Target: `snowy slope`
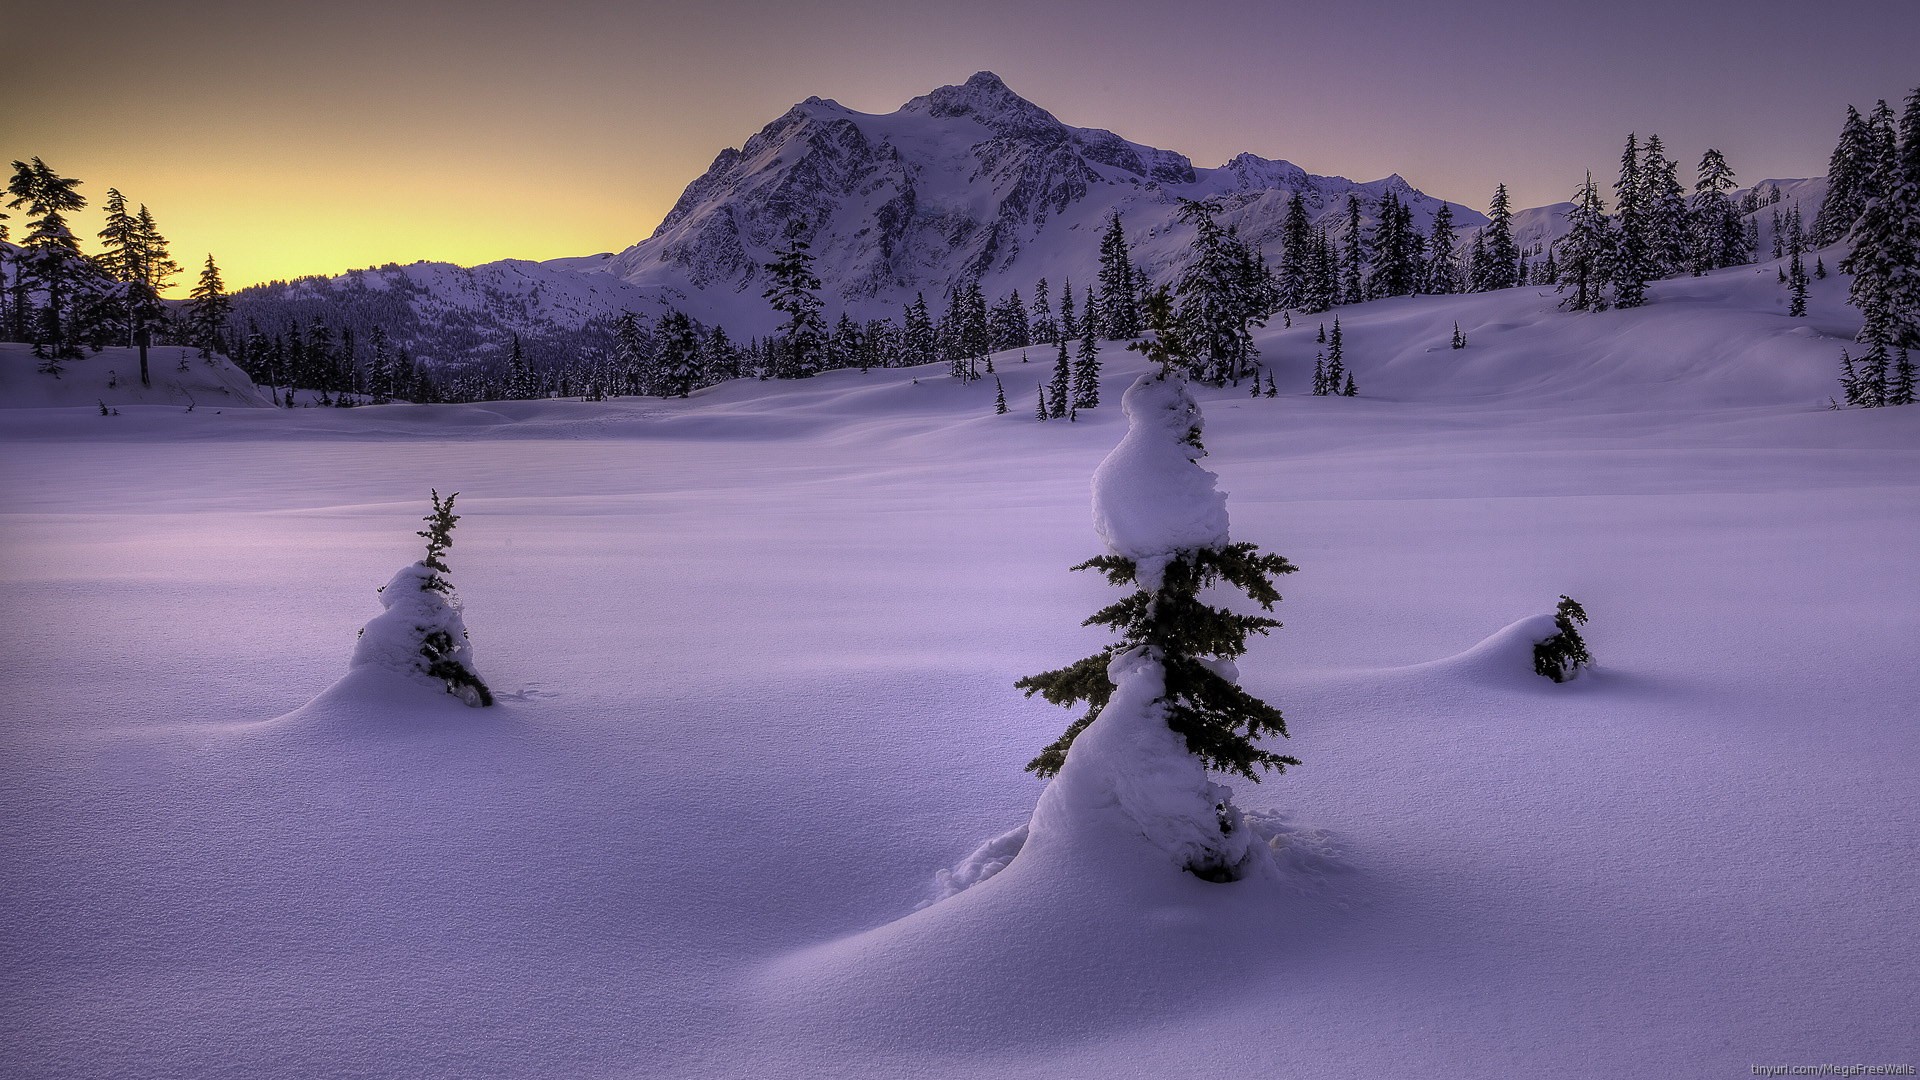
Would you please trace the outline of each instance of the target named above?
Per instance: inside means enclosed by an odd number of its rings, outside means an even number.
[[[956,895],[934,875],[1030,817],[1042,788],[1019,767],[1068,720],[1010,684],[1098,647],[1082,619],[1118,594],[1068,566],[1098,552],[1088,484],[1123,430],[1116,404],[1139,359],[1109,346],[1104,405],[1071,424],[1030,419],[1044,364],[995,357],[1014,412],[992,414],[993,381],[961,387],[932,368],[717,386],[684,401],[543,402],[228,412],[130,405],[113,425],[73,410],[15,410],[0,427],[0,703],[0,1074],[43,1077],[854,1077],[1727,1076],[1763,1063],[1911,1061],[1920,911],[1916,733],[1920,410],[1826,411],[1838,352],[1857,325],[1838,277],[1814,283],[1812,319],[1787,319],[1771,266],[1658,284],[1644,310],[1566,315],[1536,290],[1381,302],[1339,310],[1362,398],[1308,397],[1313,326],[1263,335],[1283,395],[1203,390],[1207,444],[1239,538],[1289,556],[1281,629],[1243,658],[1242,684],[1285,709],[1301,768],[1235,792],[1281,866],[1275,878],[1224,886],[1018,858]],[[472,709],[413,684],[339,683],[382,581],[413,558],[428,487],[461,491],[451,571],[496,709]],[[1561,687],[1524,671],[1528,625],[1564,591],[1586,604],[1597,669]]]
[[[270,398],[224,356],[201,357],[195,349],[176,346],[153,346],[149,351],[148,363],[151,386],[140,385],[138,349],[109,348],[77,360],[61,360],[57,374],[41,371],[44,361],[33,356],[30,345],[0,342],[0,409],[35,408],[85,409],[97,414],[100,406],[163,405],[180,407],[247,408],[272,407]]]

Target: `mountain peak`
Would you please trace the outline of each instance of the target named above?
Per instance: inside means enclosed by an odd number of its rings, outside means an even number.
[[[980,71],[969,77],[963,84],[942,86],[925,95],[915,98],[902,107],[901,112],[942,118],[969,117],[1003,134],[1015,129],[1061,128],[1060,122],[1045,110],[1011,90],[1000,77],[990,71]]]

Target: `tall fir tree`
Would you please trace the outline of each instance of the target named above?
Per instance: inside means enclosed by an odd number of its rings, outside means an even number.
[[[1864,315],[1859,340],[1889,347],[1920,348],[1920,87],[1907,98],[1892,152],[1877,147],[1870,196],[1851,230],[1852,251],[1840,262],[1840,269],[1853,275],[1848,298]],[[1877,109],[1868,141],[1880,144],[1879,128],[1890,124]]]
[[[1838,140],[1829,160],[1827,193],[1815,220],[1814,239],[1816,246],[1824,247],[1845,237],[1864,209],[1873,189],[1875,161],[1874,142],[1869,126],[1854,106],[1849,105]]]
[[[1110,218],[1100,246],[1100,261],[1099,284],[1102,301],[1100,313],[1101,330],[1106,338],[1113,340],[1127,340],[1138,336],[1140,329],[1135,275],[1120,215],[1116,211]]]
[[[1512,235],[1512,215],[1509,196],[1503,183],[1498,185],[1489,207],[1489,224],[1480,232],[1483,243],[1482,255],[1474,261],[1474,279],[1471,284],[1472,291],[1490,291],[1512,287],[1519,283],[1516,278],[1520,254]]]
[[[1064,418],[1070,406],[1070,399],[1072,379],[1072,369],[1067,340],[1063,339],[1058,346],[1056,360],[1050,382],[1046,387],[1050,418]]]
[[[1647,138],[1642,166],[1642,214],[1652,269],[1655,277],[1663,277],[1689,270],[1690,235],[1688,210],[1684,188],[1678,178],[1678,163],[1667,157],[1660,137],[1655,133]]]
[[[1442,201],[1436,212],[1428,244],[1424,291],[1434,294],[1451,294],[1459,291],[1459,277],[1455,260],[1456,241],[1451,204]]]
[[[1623,309],[1644,305],[1647,282],[1653,276],[1645,215],[1645,188],[1637,139],[1631,132],[1621,159],[1620,175],[1615,187],[1618,215],[1611,248],[1611,257],[1605,261],[1606,275],[1613,287],[1615,306]]]
[[[1567,232],[1556,245],[1559,276],[1557,291],[1564,292],[1572,288],[1572,295],[1561,301],[1561,307],[1576,311],[1604,311],[1607,306],[1605,286],[1610,276],[1614,250],[1614,244],[1603,202],[1589,172],[1584,184],[1575,195],[1573,210],[1569,212]]]
[[[1051,307],[1048,280],[1043,277],[1036,282],[1031,310],[1030,342],[1034,344],[1056,345],[1060,337],[1060,328],[1054,317]]]
[[[48,360],[50,369],[60,360],[80,358],[81,313],[89,294],[102,286],[104,279],[92,262],[82,255],[65,216],[86,207],[87,199],[76,191],[82,182],[56,173],[36,156],[29,162],[14,160],[8,187],[10,209],[24,210],[30,220],[17,261],[21,287],[15,292],[24,308],[30,289],[40,293],[44,299],[28,335],[33,338],[36,355]]]
[[[1287,308],[1308,308],[1313,290],[1311,283],[1313,271],[1313,229],[1301,193],[1295,191],[1289,199],[1283,220],[1281,236],[1282,248],[1279,276],[1279,304]]]
[[[201,350],[203,357],[219,347],[231,316],[232,301],[225,291],[222,278],[213,256],[209,253],[185,309],[185,319],[189,344]]]
[[[1747,262],[1749,248],[1740,210],[1728,194],[1735,186],[1734,173],[1718,150],[1709,148],[1703,155],[1698,168],[1698,177],[1689,215],[1692,249],[1691,270],[1695,275]]]
[[[764,265],[771,282],[762,295],[775,310],[784,315],[774,368],[776,376],[786,378],[809,377],[821,370],[827,335],[822,302],[818,294],[822,284],[812,269],[814,258],[805,239],[805,223],[796,219],[786,229],[784,245],[775,249],[773,262]]]
[[[1368,259],[1362,220],[1362,210],[1357,194],[1349,192],[1346,208],[1345,230],[1342,239],[1343,257],[1342,261],[1339,304],[1362,303],[1366,298],[1366,271]]]
[[[1094,337],[1088,333],[1081,338],[1074,363],[1072,375],[1071,405],[1072,409],[1091,409],[1100,405],[1100,389],[1101,363],[1099,359],[1099,348]]]
[[[1252,367],[1258,352],[1252,342],[1252,329],[1264,324],[1266,294],[1261,274],[1256,273],[1257,258],[1232,230],[1220,226],[1218,204],[1182,199],[1178,219],[1196,227],[1192,256],[1182,271],[1174,290],[1180,301],[1177,317],[1186,340],[1192,344],[1198,366],[1195,377],[1219,386],[1230,381],[1236,384]]]
[[[935,362],[938,358],[938,345],[934,326],[927,308],[924,293],[917,293],[915,301],[907,306],[904,313],[902,340],[902,366],[919,366]]]

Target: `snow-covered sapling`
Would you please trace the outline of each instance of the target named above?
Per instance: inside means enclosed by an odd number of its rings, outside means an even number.
[[[1087,711],[1027,765],[1029,771],[1056,778],[1035,817],[1036,838],[1052,804],[1080,806],[1079,813],[1106,813],[1089,807],[1112,803],[1181,867],[1209,881],[1240,878],[1255,854],[1228,787],[1208,781],[1208,769],[1258,780],[1262,770],[1280,771],[1298,761],[1260,746],[1262,735],[1287,734],[1282,712],[1238,687],[1235,660],[1246,651],[1248,636],[1280,626],[1276,619],[1214,607],[1202,599],[1203,592],[1225,580],[1269,612],[1280,597],[1271,579],[1297,569],[1284,558],[1229,539],[1225,495],[1216,489],[1216,476],[1197,463],[1204,455],[1200,409],[1187,387],[1186,350],[1171,329],[1164,294],[1149,297],[1145,305],[1152,336],[1131,346],[1162,362],[1159,372],[1142,375],[1122,396],[1129,431],[1098,469],[1093,480],[1094,521],[1108,551],[1074,568],[1096,570],[1131,593],[1085,620],[1114,630],[1119,640],[1074,664],[1021,679],[1016,685],[1059,706],[1087,705]],[[1110,791],[1083,805],[1061,791]]]
[[[1572,677],[1582,668],[1591,665],[1593,659],[1575,624],[1585,624],[1589,619],[1580,604],[1563,594],[1556,608],[1554,620],[1557,633],[1534,644],[1534,660],[1536,672],[1557,682],[1563,682]]]
[[[444,689],[473,708],[493,705],[492,695],[474,668],[460,603],[443,556],[453,543],[451,533],[460,516],[452,513],[457,492],[441,500],[436,490],[431,493],[432,512],[423,519],[428,527],[417,533],[427,541],[426,558],[402,569],[379,591],[386,610],[363,628],[350,666],[375,666],[399,672]]]

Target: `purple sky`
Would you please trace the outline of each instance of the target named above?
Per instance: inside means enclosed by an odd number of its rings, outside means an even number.
[[[99,199],[110,185],[151,206],[186,263],[214,250],[235,283],[396,260],[557,256],[623,248],[648,234],[688,180],[794,102],[814,93],[866,111],[889,111],[916,94],[987,68],[1068,123],[1101,126],[1215,166],[1242,149],[1362,180],[1398,171],[1421,189],[1482,208],[1495,181],[1507,181],[1519,207],[1567,198],[1586,168],[1610,175],[1626,132],[1659,133],[1688,176],[1706,145],[1722,148],[1743,181],[1822,173],[1846,104],[1901,98],[1920,78],[1920,3],[1879,0],[1594,3],[1223,3],[1185,10],[1160,0],[1035,7],[1001,0],[922,6],[864,0],[655,4],[590,0],[514,4],[344,0],[336,3],[70,3],[9,12],[9,63],[0,66],[0,155],[41,155]]]

